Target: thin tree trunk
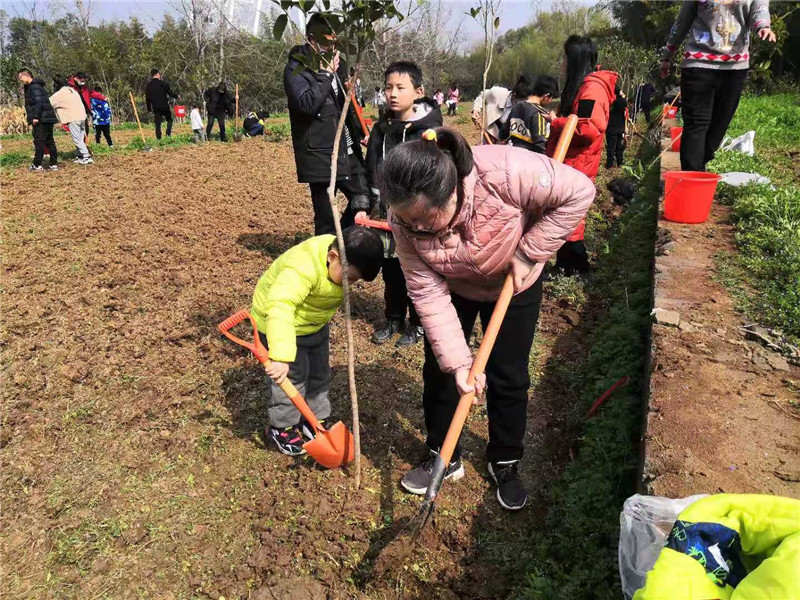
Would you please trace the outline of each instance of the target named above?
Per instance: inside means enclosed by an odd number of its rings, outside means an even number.
[[[328,190],[328,196],[332,211],[337,238],[342,269],[342,281],[344,300],[344,309],[346,328],[348,373],[349,387],[352,411],[354,446],[355,488],[360,488],[361,466],[359,411],[354,367],[355,363],[354,344],[352,326],[348,270],[349,264],[347,260],[339,213],[336,203],[336,183],[338,167],[338,159],[340,144],[350,104],[351,96],[346,89],[342,89],[345,100],[337,127],[331,161],[331,175]],[[350,90],[354,84],[354,78],[348,81]],[[338,85],[344,85],[339,80]],[[336,71],[332,76],[337,77]]]

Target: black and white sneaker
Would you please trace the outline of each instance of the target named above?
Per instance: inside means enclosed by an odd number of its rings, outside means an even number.
[[[518,465],[519,461],[488,463],[488,471],[497,486],[497,498],[500,505],[507,510],[520,510],[525,506],[528,496],[527,490],[523,486],[519,474]]]
[[[301,422],[301,431],[304,437],[309,441],[315,439],[315,435],[313,427],[303,418]],[[331,419],[318,419],[321,426],[327,430],[329,421]]]
[[[424,496],[430,483],[434,463],[438,454],[431,451],[431,455],[427,458],[417,467],[408,472],[401,480],[401,486],[410,493]],[[461,459],[453,460],[449,465],[445,475],[445,480],[451,480],[456,481],[460,479],[466,474]]]
[[[58,171],[59,169],[58,165],[56,164],[51,164],[48,168],[48,170],[53,171]]]
[[[28,170],[31,171],[44,171],[45,169],[40,165],[33,165],[33,164],[29,166]]]
[[[303,448],[303,436],[299,426],[295,425],[284,429],[268,428],[267,432],[269,437],[275,442],[280,452],[289,456],[299,456],[307,453]]]

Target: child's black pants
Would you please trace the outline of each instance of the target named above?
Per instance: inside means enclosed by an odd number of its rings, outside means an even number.
[[[33,140],[34,144],[34,154],[33,165],[41,167],[46,146],[50,152],[50,165],[57,165],[57,149],[53,134],[54,125],[51,123],[43,123],[39,122],[32,127]]]
[[[719,70],[700,68],[684,68],[681,73],[682,111],[684,125],[681,141],[681,168],[685,171],[705,171],[706,164],[712,160],[724,137],[738,106],[747,76],[747,70]]]
[[[530,385],[529,358],[538,319],[542,296],[542,277],[532,287],[514,297],[509,307],[487,365],[487,404],[489,427],[488,461],[494,462],[521,460],[523,452],[523,440],[526,428],[528,395]],[[423,403],[427,433],[426,445],[437,452],[442,445],[459,399],[454,376],[441,371],[426,336],[425,350]],[[476,319],[479,314],[484,328],[488,323],[496,302],[477,302],[452,294],[451,298],[459,317],[465,337],[469,340]],[[454,453],[454,460],[461,454],[458,445]]]
[[[623,163],[623,156],[625,147],[624,132],[616,132],[606,131],[607,151],[606,168],[610,168],[614,166],[615,162],[618,167],[621,167]]]
[[[96,144],[99,144],[101,140],[101,135],[103,135],[109,147],[113,145],[113,143],[110,134],[110,124],[101,125],[96,123],[95,128],[95,134]]]
[[[410,325],[419,327],[420,321],[412,302],[408,296],[405,278],[398,258],[383,258],[382,271],[384,283],[385,316],[387,320],[404,321],[408,312]]]

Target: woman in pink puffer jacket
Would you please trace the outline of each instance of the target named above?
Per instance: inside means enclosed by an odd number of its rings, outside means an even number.
[[[516,294],[511,303],[486,368],[486,377],[475,381],[479,392],[488,380],[487,406],[489,423],[488,468],[497,485],[497,497],[502,507],[513,510],[523,508],[528,496],[520,481],[517,465],[522,456],[530,381],[528,363],[542,296],[541,274],[547,260],[557,251],[585,215],[595,196],[595,186],[585,175],[544,156],[508,146],[480,146],[471,149],[464,138],[453,130],[442,128],[425,132],[423,139],[400,145],[388,154],[381,168],[381,195],[392,209],[389,218],[410,295],[426,333],[423,403],[430,456],[403,477],[402,486],[411,493],[425,494],[434,458],[444,439],[460,395],[473,389],[466,382],[473,356],[467,343],[478,314],[486,326],[507,273],[512,272]],[[445,477],[455,480],[464,475],[458,447]]]

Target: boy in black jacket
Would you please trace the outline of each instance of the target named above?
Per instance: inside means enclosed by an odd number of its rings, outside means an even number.
[[[423,76],[419,67],[414,62],[401,61],[390,64],[385,73],[385,84],[386,108],[370,134],[367,151],[367,179],[372,197],[380,217],[386,219],[388,207],[379,199],[378,170],[387,153],[396,146],[404,142],[419,139],[425,130],[442,126],[442,115],[438,104],[433,100],[424,97]],[[382,266],[385,289],[384,295],[386,323],[374,332],[373,341],[378,344],[386,343],[398,332],[405,330],[395,345],[401,347],[417,343],[424,336],[419,318],[407,293],[405,279],[398,259],[395,254],[394,240],[388,231],[384,236],[385,255]],[[409,324],[405,329],[405,322],[407,311],[409,316]]]
[[[327,192],[331,171],[331,162],[337,125],[344,105],[346,91],[343,82],[347,81],[347,68],[336,49],[336,39],[327,18],[319,13],[312,13],[306,26],[307,43],[291,48],[284,72],[284,87],[287,97],[298,182],[309,184],[314,214],[314,235],[335,234],[335,226]],[[336,189],[344,194],[350,203],[341,218],[342,229],[354,224],[355,212],[370,210],[368,200],[360,142],[363,137],[353,106],[349,110],[338,153]],[[310,68],[317,58],[321,64],[318,72]]]
[[[553,117],[552,112],[545,109],[553,100],[559,96],[558,83],[552,76],[540,76],[533,83],[522,74],[518,79],[513,91],[515,99],[515,103],[507,120],[500,127],[500,139],[509,139],[509,144],[516,147],[520,147],[541,154],[545,154],[546,141],[549,134],[549,124]]]
[[[32,130],[34,146],[34,158],[29,170],[36,171],[46,170],[42,165],[45,148],[49,148],[50,154],[50,163],[49,170],[58,170],[57,161],[57,149],[53,134],[54,124],[58,123],[58,119],[45,90],[43,80],[34,77],[29,69],[23,69],[18,72],[18,80],[23,84],[26,114],[28,123],[32,126]]]

